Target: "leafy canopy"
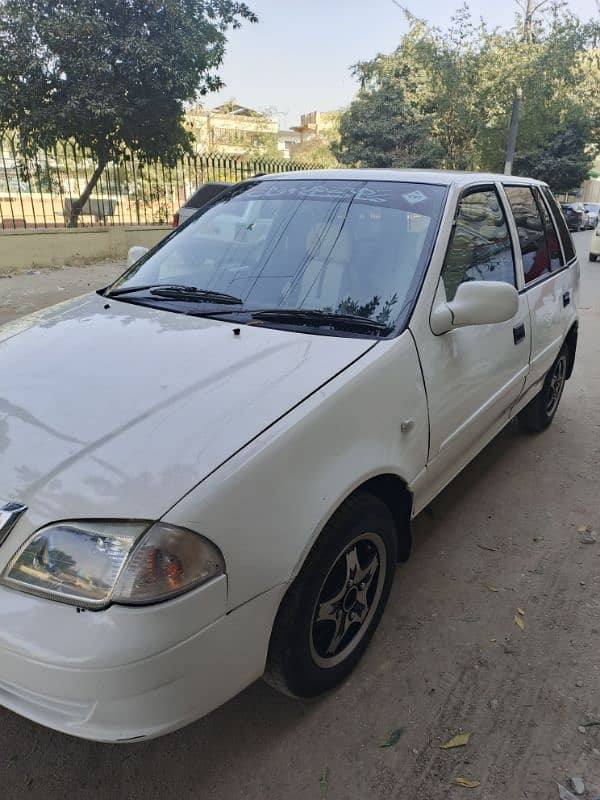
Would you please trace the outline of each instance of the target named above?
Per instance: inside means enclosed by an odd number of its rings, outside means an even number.
[[[339,160],[369,166],[435,166],[443,168],[502,171],[513,98],[518,89],[522,98],[516,165],[521,173],[527,165],[530,175],[536,158],[536,175],[560,190],[570,174],[578,185],[600,136],[600,25],[596,22],[582,22],[561,3],[556,2],[535,19],[530,38],[523,40],[523,18],[517,17],[513,30],[491,30],[482,22],[474,23],[467,5],[460,7],[445,32],[407,13],[408,30],[394,52],[356,65],[353,69],[360,85],[357,97],[341,117]]]
[[[21,146],[32,150],[69,139],[92,150],[100,164],[114,157],[119,148],[128,147],[144,159],[162,158],[171,162],[190,147],[190,136],[183,126],[184,103],[223,85],[215,71],[223,59],[227,29],[237,27],[244,21],[256,21],[256,17],[245,3],[232,0],[26,0],[0,0],[0,130],[18,130]]]

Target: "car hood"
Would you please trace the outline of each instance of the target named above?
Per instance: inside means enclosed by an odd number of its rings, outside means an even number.
[[[32,527],[59,519],[101,517],[158,518],[187,492],[257,435],[372,347],[373,340],[311,335],[242,325],[235,336],[235,324],[183,315],[90,295],[0,328],[0,498],[28,504],[28,521]]]

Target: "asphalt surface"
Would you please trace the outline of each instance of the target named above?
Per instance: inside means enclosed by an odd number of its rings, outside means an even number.
[[[83,742],[45,729],[0,709],[0,787],[2,798],[203,798],[266,800],[289,798],[452,800],[466,796],[488,800],[546,799],[559,797],[555,780],[566,785],[570,777],[582,776],[588,800],[600,795],[600,725],[600,267],[587,261],[589,233],[575,235],[582,266],[580,345],[576,365],[552,427],[542,435],[524,435],[512,424],[457,478],[415,523],[416,543],[410,563],[400,566],[383,622],[360,666],[340,689],[316,702],[299,702],[277,694],[260,681],[210,715],[178,732],[151,742],[117,746]],[[50,273],[63,289],[60,299],[79,292],[64,270]],[[472,734],[467,746],[446,750],[439,746],[461,731]],[[598,530],[598,543],[583,544],[583,525]],[[474,790],[453,783],[458,775],[480,783]],[[28,304],[35,303],[36,276],[19,276],[31,279]],[[396,745],[381,747],[391,733],[400,731]],[[95,268],[87,267],[86,279],[94,283]],[[15,279],[0,279],[0,298],[6,284]],[[524,631],[514,621],[515,615],[524,621]],[[18,292],[10,302],[19,310]],[[49,294],[39,293],[41,306]]]

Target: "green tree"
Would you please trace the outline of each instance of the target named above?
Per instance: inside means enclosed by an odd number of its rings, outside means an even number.
[[[544,7],[544,15],[530,19],[527,37],[523,36],[524,19],[518,17],[513,30],[489,30],[483,22],[474,25],[467,5],[460,7],[445,32],[404,11],[409,27],[393,54],[381,54],[352,68],[359,81],[358,95],[341,120],[340,161],[378,166],[438,166],[451,169],[502,171],[515,94],[521,97],[517,153],[530,154],[551,145],[562,130],[572,130],[566,141],[579,150],[570,156],[579,163],[585,163],[585,146],[600,141],[600,95],[594,75],[599,76],[600,51],[595,49],[600,38],[600,27],[597,22],[581,22],[559,1]],[[569,126],[578,119],[587,120],[590,138],[584,144]]]
[[[441,148],[431,137],[431,118],[427,115],[419,114],[405,102],[402,87],[399,82],[382,78],[380,84],[372,87],[365,83],[359,92],[358,97],[342,115],[340,122],[340,142],[332,147],[333,153],[341,163],[369,167],[433,167],[439,164],[442,154]],[[358,72],[363,68],[358,66]]]
[[[108,162],[118,160],[127,147],[142,161],[161,157],[166,164],[172,163],[185,152],[191,152],[191,138],[183,123],[184,103],[223,85],[216,72],[223,59],[227,30],[257,19],[245,3],[232,0],[41,0],[0,0],[0,131],[17,129],[21,147],[30,153],[70,140],[94,154],[95,169],[80,196],[73,202],[69,225],[74,225]]]
[[[584,119],[571,121],[566,127],[559,130],[547,141],[530,151],[517,153],[514,163],[514,172],[518,174],[546,181],[555,192],[565,192],[578,187],[588,177],[593,161],[592,151],[588,144],[591,133],[590,124]]]

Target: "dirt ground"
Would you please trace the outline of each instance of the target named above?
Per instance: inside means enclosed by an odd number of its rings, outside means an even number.
[[[455,800],[468,796],[483,800],[558,799],[557,781],[567,786],[570,777],[582,776],[587,800],[600,796],[600,722],[600,267],[587,261],[589,234],[576,234],[582,269],[580,347],[574,375],[567,387],[553,426],[541,436],[524,435],[513,425],[503,432],[416,521],[416,545],[410,563],[400,566],[383,622],[360,666],[340,689],[316,702],[298,702],[277,694],[260,681],[207,717],[176,733],[148,743],[113,746],[80,741],[42,728],[7,711],[0,710],[0,782],[2,798],[88,798],[112,800],[116,798],[184,798],[230,800],[368,800]],[[111,265],[0,279],[0,320],[108,282]],[[443,751],[439,746],[461,731],[472,734],[467,746]],[[477,789],[462,788],[453,782],[459,775],[480,783]],[[598,530],[598,541],[585,545],[586,534],[583,525]],[[382,747],[393,731],[399,739],[394,746]]]
[[[37,310],[108,285],[124,270],[124,262],[104,261],[93,265],[73,267],[42,269],[38,268],[9,275],[0,275],[0,326],[4,323]]]

